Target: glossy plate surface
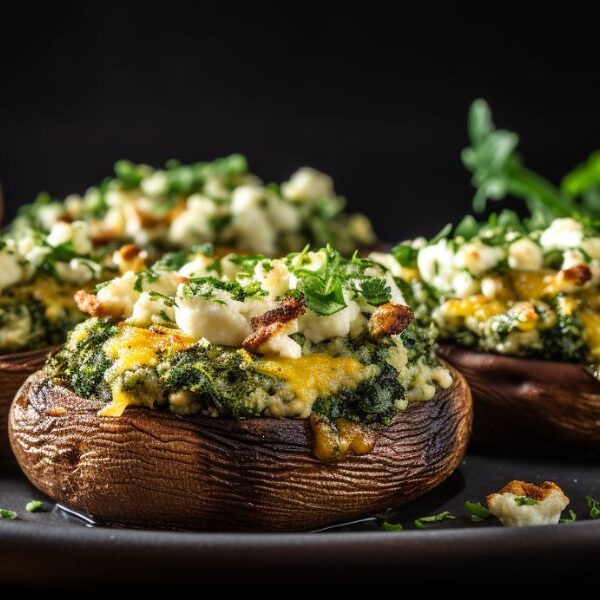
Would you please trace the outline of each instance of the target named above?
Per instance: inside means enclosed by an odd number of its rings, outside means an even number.
[[[303,583],[339,576],[347,582],[401,577],[413,579],[433,576],[454,579],[501,575],[553,578],[591,573],[600,559],[600,521],[590,521],[584,499],[585,495],[600,496],[600,465],[591,461],[560,460],[541,457],[527,459],[469,453],[458,471],[440,487],[386,518],[404,524],[405,531],[389,532],[380,530],[381,519],[373,518],[317,533],[291,534],[228,534],[130,530],[91,526],[78,518],[69,515],[48,501],[46,513],[26,513],[25,503],[41,497],[15,469],[0,472],[0,507],[18,511],[19,519],[15,521],[0,521],[0,583],[104,582],[164,581],[165,573],[177,573],[178,581],[221,582],[233,572],[244,581],[288,580],[301,572]],[[465,500],[483,500],[484,496],[514,478],[538,482],[550,480],[559,484],[570,498],[580,520],[574,524],[516,529],[503,528],[492,522],[472,523],[463,506]],[[425,530],[414,530],[413,519],[446,510],[457,516],[453,521],[432,525]]]

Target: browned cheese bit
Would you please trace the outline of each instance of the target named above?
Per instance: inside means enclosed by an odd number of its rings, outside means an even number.
[[[375,340],[388,336],[398,334],[405,330],[413,319],[414,314],[413,310],[409,306],[400,304],[393,302],[380,305],[371,316],[368,326],[370,337]]]
[[[255,351],[271,337],[281,332],[287,323],[302,316],[306,310],[304,300],[290,297],[279,300],[277,307],[251,319],[251,324],[253,331],[242,343],[242,347],[251,352]]]

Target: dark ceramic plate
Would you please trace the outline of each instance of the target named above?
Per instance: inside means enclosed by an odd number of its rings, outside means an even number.
[[[234,534],[143,531],[93,526],[47,502],[48,512],[28,513],[23,509],[28,500],[42,498],[15,470],[0,473],[0,506],[17,511],[20,519],[13,521],[0,521],[0,584],[46,584],[54,582],[104,583],[125,582],[165,583],[170,575],[176,573],[178,582],[231,583],[231,574],[235,572],[235,582],[277,581],[301,577],[303,583],[319,580],[354,582],[433,578],[437,581],[503,576],[554,579],[592,574],[600,559],[600,521],[590,522],[584,500],[585,495],[600,496],[600,467],[597,463],[487,456],[469,453],[457,472],[438,488],[404,508],[384,516],[389,520],[400,521],[406,528],[398,533],[380,530],[381,519],[373,518],[319,532],[300,534]],[[513,478],[539,482],[550,479],[562,486],[580,518],[575,524],[514,529],[504,528],[492,522],[472,523],[463,506],[465,500],[481,500]],[[458,518],[449,522],[432,525],[426,530],[414,530],[413,519],[445,510],[451,511]]]

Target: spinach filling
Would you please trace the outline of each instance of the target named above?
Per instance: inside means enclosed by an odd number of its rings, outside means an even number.
[[[155,408],[171,409],[186,414],[202,412],[237,418],[263,416],[272,397],[290,401],[290,391],[285,381],[259,372],[243,351],[212,345],[197,344],[184,350],[158,352],[158,364],[125,371],[120,377],[121,390],[135,393],[141,404]],[[395,342],[387,338],[375,344],[365,338],[345,339],[338,343],[333,354],[355,358],[364,365],[377,365],[376,374],[362,381],[353,389],[344,389],[327,397],[318,397],[311,410],[332,419],[343,417],[365,423],[388,422],[398,409],[398,403],[404,399],[404,389],[397,370],[388,363],[389,353]],[[113,399],[110,377],[104,376],[116,363],[104,351],[105,342],[119,333],[120,327],[99,319],[91,319],[74,330],[68,343],[48,361],[46,371],[48,376],[83,397],[95,397],[106,403]],[[411,326],[402,335],[409,363],[420,360],[432,366],[437,363],[430,345],[431,333]],[[189,409],[179,411],[174,409],[170,399],[174,393],[186,393]],[[311,346],[311,352],[332,352],[325,343]]]

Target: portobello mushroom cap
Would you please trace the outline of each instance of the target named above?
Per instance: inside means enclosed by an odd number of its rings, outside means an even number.
[[[349,455],[335,463],[318,461],[311,452],[312,436],[309,420],[264,418],[240,419],[196,416],[178,417],[165,411],[130,406],[121,417],[99,417],[100,401],[80,397],[48,380],[41,371],[30,377],[17,394],[10,413],[10,437],[14,453],[25,474],[37,488],[60,503],[102,523],[141,527],[205,530],[266,531],[294,531],[309,530],[402,505],[441,483],[455,470],[464,455],[472,425],[471,393],[463,377],[453,369],[454,384],[431,400],[415,404],[395,416],[390,426],[371,425],[377,443],[369,455]]]
[[[600,454],[600,383],[589,374],[581,365],[543,360],[510,357],[446,345],[438,347],[437,354],[457,369],[465,376],[473,394],[474,412],[474,425],[473,440],[476,445],[516,450],[548,446],[559,452],[580,451],[595,455]]]
[[[42,367],[46,360],[49,353],[57,349],[57,347],[46,348],[23,352],[0,355],[0,465],[15,462],[10,446],[8,434],[8,423],[10,406],[17,392],[28,377]]]

